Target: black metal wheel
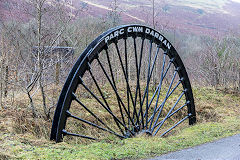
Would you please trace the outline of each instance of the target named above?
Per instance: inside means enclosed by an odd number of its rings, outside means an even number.
[[[68,76],[61,93],[54,116],[51,133],[51,140],[58,142],[62,141],[64,136],[75,136],[90,139],[99,139],[106,138],[113,135],[121,139],[135,136],[142,133],[155,136],[156,135],[163,136],[187,119],[190,125],[194,124],[196,120],[194,101],[191,87],[188,76],[182,61],[174,48],[171,44],[165,37],[155,30],[149,27],[140,25],[126,25],[114,28],[102,34],[91,43],[80,56]]]

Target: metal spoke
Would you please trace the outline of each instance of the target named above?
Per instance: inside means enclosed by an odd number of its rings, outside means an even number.
[[[79,77],[80,81],[80,85],[81,83],[85,89],[100,103],[104,109],[108,111],[108,113],[110,113],[113,117],[115,119],[119,122],[120,122],[120,124],[124,126],[125,129],[129,131],[129,130],[124,123],[123,123],[109,110],[99,99],[90,89],[86,86],[81,78],[82,77]]]
[[[91,77],[93,80],[100,94],[106,105],[108,109],[112,112],[112,111],[103,94],[96,80],[91,71],[90,64],[89,65],[89,70],[88,70],[91,76]],[[119,129],[124,136],[124,133],[117,120],[114,118],[114,120]],[[119,108],[121,107],[120,105]]]
[[[152,97],[148,107],[150,107],[151,104],[156,95],[156,94],[159,89],[160,87],[161,89],[163,79],[164,79],[172,63],[171,59],[170,62],[163,76],[160,81],[158,86],[155,91]],[[164,52],[163,63],[165,67],[165,58],[166,54]],[[145,118],[146,112],[145,110],[144,116]],[[152,69],[153,71],[153,68]]]
[[[63,135],[67,135],[79,137],[93,140],[97,140],[98,139],[94,138],[91,137],[78,134],[67,132],[66,130],[62,130]]]
[[[126,83],[127,93],[127,101],[128,111],[131,116],[130,106],[129,97],[129,90],[128,86],[127,86],[129,80],[128,77],[128,62],[126,61],[128,61],[127,46],[127,40],[125,37],[124,41],[124,45],[125,49],[124,47],[125,51],[125,61],[126,75],[126,80],[127,84]],[[130,120],[128,117],[128,125],[130,125]]]
[[[155,128],[158,120],[161,114],[163,107],[166,102],[168,96],[173,83],[175,78],[177,74],[177,70],[178,72],[177,68],[176,71],[175,71],[170,84],[167,92],[164,100],[161,105],[160,111],[157,112],[159,112],[157,117],[155,121],[151,131],[152,131],[152,133]],[[153,114],[153,118],[152,116],[153,120],[156,113],[155,111]]]
[[[135,114],[137,117],[137,122],[140,126],[139,120],[139,116],[137,114],[137,108],[136,110],[137,102],[137,98],[138,90],[140,89],[139,86],[140,88],[139,78],[138,63],[138,58],[137,54],[136,41],[135,37],[133,37],[134,42],[134,46],[135,60],[136,71],[137,77],[137,82],[136,82],[137,84],[135,93],[135,97],[134,104],[135,104],[133,116],[133,118]]]
[[[166,99],[167,100],[176,89],[182,81],[183,80],[179,80],[179,81],[176,85],[168,95]],[[159,106],[156,110],[156,113],[162,106],[162,104],[160,105]],[[148,122],[153,118],[153,114],[149,119]]]
[[[130,97],[133,105],[133,109],[134,109],[133,113],[135,113],[137,120],[137,122],[139,122],[139,118],[136,111],[136,107],[134,102],[132,94],[129,83],[128,83],[126,75],[123,64],[120,54],[120,53],[117,43],[115,43],[115,46],[117,51],[118,57],[120,61],[121,67],[124,74],[124,77],[126,81],[127,87],[129,90]],[[133,117],[134,119],[134,114]]]
[[[114,132],[111,128],[106,125],[100,118],[91,111],[79,100],[75,94],[76,93],[72,93],[72,96],[75,101],[76,99],[77,104],[78,103],[86,110],[98,121],[102,124],[109,130],[113,132]],[[122,124],[123,126],[125,125],[123,124]]]
[[[169,118],[180,110],[184,107],[187,106],[188,103],[187,103],[183,105],[169,115],[168,114],[167,120]],[[156,126],[159,126],[162,122],[163,120],[159,122]]]
[[[112,79],[113,84],[117,91],[116,83],[115,82],[113,73],[111,64],[108,52],[107,48],[105,51],[106,51],[107,58],[108,64],[110,71],[110,72]],[[125,121],[124,116],[122,110],[122,108],[118,99],[118,104],[119,108],[122,118],[124,124],[126,124]],[[130,114],[130,113],[128,110],[129,114]],[[128,119],[129,121],[129,118]]]
[[[166,70],[164,74],[162,79],[161,79],[162,81],[165,77],[168,71],[171,66],[171,65],[174,60],[173,57],[169,62]],[[159,88],[161,84],[161,80],[160,82],[155,90],[150,102],[149,104],[150,106],[152,102],[156,95],[156,93],[157,93]],[[140,108],[144,102],[145,96],[146,91],[145,93],[144,91],[143,101],[139,101],[141,102]],[[143,116],[144,118],[146,114],[146,113],[146,110]],[[140,110],[138,113],[139,116],[140,112]]]
[[[162,137],[163,136],[170,131],[180,124],[184,121],[191,116],[191,112],[190,114],[181,120],[176,124],[170,128],[162,134],[160,136]],[[153,136],[154,136],[154,135],[153,134]]]
[[[138,117],[139,117],[141,113],[141,118],[142,124],[141,122],[142,126],[142,130],[144,127],[144,120],[142,107],[141,102],[142,101],[141,98],[141,88],[139,84],[139,95],[140,109],[139,107]],[[140,55],[140,61],[138,66],[139,68],[138,69],[138,73],[140,79],[141,70],[142,58],[143,52],[144,40],[146,39],[142,38],[142,41]]]
[[[98,124],[95,124],[89,121],[85,120],[73,115],[68,111],[66,112],[68,117],[71,117],[82,122],[97,128],[102,130],[113,134],[117,136],[122,139],[122,138],[126,138],[125,137],[114,132],[112,132],[112,131],[97,125]]]
[[[158,89],[158,93],[156,101],[154,108],[154,112],[153,113],[157,112],[156,111],[157,106],[160,94],[162,86],[163,79],[164,77],[163,76],[165,64],[166,56],[166,54],[164,54],[163,58],[163,62],[161,74],[161,78],[160,82],[158,86],[159,86]],[[150,124],[150,128],[149,126],[150,129],[152,127],[153,117]],[[149,105],[151,105],[151,104],[153,100],[153,98],[152,98]],[[152,96],[155,97],[155,96],[156,95]]]
[[[152,43],[154,42],[150,41],[149,55],[148,70],[147,82],[146,89],[146,95],[147,93],[146,100],[146,111],[145,109],[146,115],[146,126],[145,124],[146,130],[148,129],[147,125],[148,121],[147,123],[148,117],[148,100],[149,90],[148,92],[149,88],[150,77],[151,79],[150,75],[150,71],[151,59],[152,47]]]
[[[178,99],[175,103],[174,105],[170,110],[167,115],[159,126],[156,130],[154,134],[156,134],[159,130],[170,114],[176,106],[182,97],[185,93],[186,92],[182,92]]]
[[[116,95],[118,100],[119,100],[121,105],[122,105],[124,109],[127,114],[127,115],[131,122],[134,127],[134,123],[130,116],[130,115],[121,99],[115,87],[111,81],[102,64],[97,57],[98,64],[99,64],[101,68],[108,80]],[[133,134],[132,131],[131,133]]]
[[[114,77],[111,63],[108,51],[108,49],[105,49],[106,55],[107,55],[107,59],[109,67],[112,80],[113,83],[116,88],[116,85]]]
[[[154,67],[156,62],[157,57],[159,52],[160,46],[158,45],[155,55],[153,63],[151,68],[150,77],[150,79],[153,72]],[[144,112],[147,113],[151,105],[153,99],[151,99],[151,100],[147,107],[148,109]],[[162,74],[164,69],[165,63],[165,56],[166,56],[164,53],[164,64],[162,70]],[[149,117],[146,117],[146,127],[148,124],[147,118]]]

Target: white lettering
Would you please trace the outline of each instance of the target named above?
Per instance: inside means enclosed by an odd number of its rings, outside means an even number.
[[[163,40],[163,36],[160,35],[158,39],[162,42]]]
[[[128,27],[127,31],[130,32],[132,32],[132,27]]]
[[[157,39],[158,39],[170,50],[172,46],[171,45],[162,35],[157,32],[155,32],[155,31],[148,28],[146,28],[145,31],[145,33],[150,35],[156,38]],[[109,43],[107,42],[111,40],[114,38],[119,37],[117,36],[121,35],[125,33],[125,31],[122,27],[122,29],[116,31],[105,37],[105,43]],[[127,30],[127,32],[131,33],[132,32],[143,32],[143,27],[128,27]]]
[[[170,51],[171,48],[171,44],[169,43],[167,43],[167,47]]]
[[[133,32],[143,32],[143,27],[133,27]]]
[[[106,37],[105,38],[105,43],[106,43],[110,40],[119,36],[120,35],[124,34],[124,29],[119,29],[121,30],[118,30],[113,33],[112,33]]]
[[[119,34],[119,32],[117,31],[114,32],[114,37],[117,37]]]
[[[155,32],[155,38],[158,39],[159,35],[159,33]]]
[[[113,34],[110,34],[110,40],[115,37],[114,36]]]
[[[150,35],[154,36],[154,31],[152,30],[150,34]]]
[[[146,28],[145,33],[148,34],[150,33],[150,29],[148,28]]]
[[[120,35],[124,34],[124,29],[122,29],[118,32],[120,32]]]
[[[109,37],[108,35],[105,39],[105,43],[107,43],[109,39]]]
[[[167,40],[164,40],[163,43],[166,47],[167,45]]]

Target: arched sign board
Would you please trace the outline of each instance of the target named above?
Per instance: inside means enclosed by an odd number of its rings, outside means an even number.
[[[133,24],[121,26],[111,29],[102,34],[89,45],[79,57],[68,76],[59,98],[53,121],[51,133],[51,140],[58,142],[62,141],[64,136],[75,136],[90,139],[98,139],[110,135],[114,135],[120,138],[125,138],[132,137],[140,133],[146,133],[150,135],[156,135],[163,136],[188,118],[190,125],[194,124],[196,120],[194,101],[190,82],[185,68],[181,59],[172,44],[161,34],[157,31],[147,26]],[[74,123],[73,120],[77,121],[82,128],[88,127],[91,132],[96,132],[98,137],[93,137],[88,134],[86,130],[82,129],[77,130],[72,127]],[[87,74],[95,87],[94,92],[84,78]],[[98,74],[108,83],[108,88],[99,83]],[[82,98],[80,93],[88,93],[92,98]],[[109,117],[108,121],[104,121],[106,117],[101,117],[100,111]],[[103,93],[110,92],[112,96],[110,100]],[[82,133],[75,133],[68,130],[78,131]],[[75,109],[77,103],[81,108]],[[122,81],[118,80],[119,75],[121,75]],[[83,115],[81,118],[77,115]],[[149,89],[154,88],[154,90]]]

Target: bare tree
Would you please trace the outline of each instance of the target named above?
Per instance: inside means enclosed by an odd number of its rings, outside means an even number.
[[[2,23],[3,27],[7,30],[9,39],[12,39],[11,44],[15,50],[17,54],[15,56],[20,62],[16,69],[16,78],[18,82],[14,85],[20,85],[25,91],[29,99],[29,103],[31,107],[32,111],[33,117],[37,117],[38,115],[33,96],[39,91],[41,92],[43,110],[45,117],[49,120],[49,109],[52,107],[47,105],[47,96],[45,92],[48,82],[49,75],[45,72],[49,72],[49,68],[53,67],[55,64],[50,63],[49,48],[59,45],[60,39],[71,19],[68,15],[68,11],[65,6],[64,3],[52,1],[48,4],[46,0],[32,0],[24,3],[22,7],[23,10],[32,20],[28,22],[28,27],[18,23],[14,23],[10,24]],[[33,47],[37,47],[37,52],[33,52]]]

